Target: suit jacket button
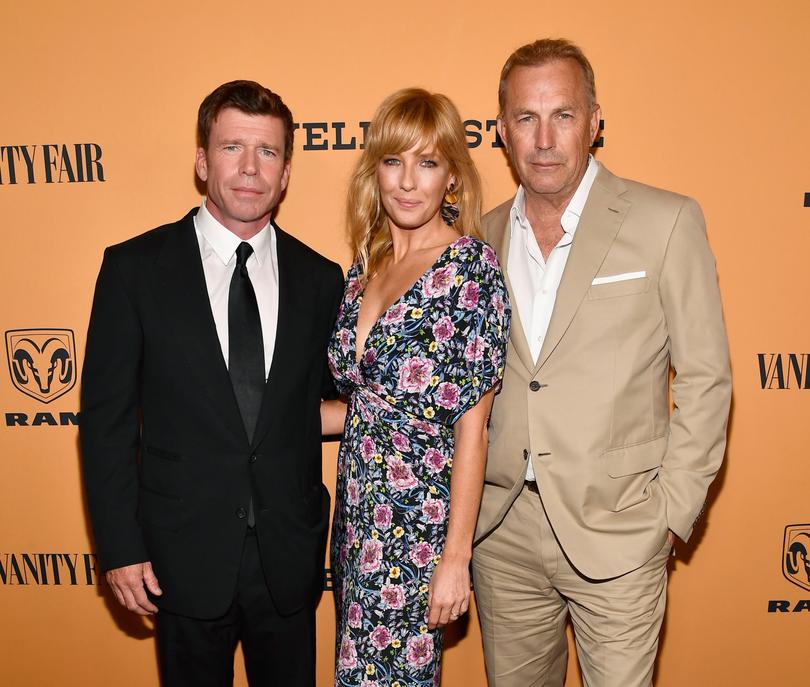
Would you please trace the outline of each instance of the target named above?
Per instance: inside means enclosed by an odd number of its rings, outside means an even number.
[[[237,518],[241,519],[245,519],[247,516],[247,512],[245,508],[241,507],[237,508],[236,513]]]
[[[251,454],[249,458],[249,463],[254,463],[257,461],[257,457],[256,454]]]
[[[541,388],[541,384],[536,380],[532,380],[529,385],[530,390],[534,392],[538,391]]]

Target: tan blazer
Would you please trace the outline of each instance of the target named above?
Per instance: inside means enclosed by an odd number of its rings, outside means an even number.
[[[668,528],[686,541],[702,509],[708,488],[723,459],[731,391],[728,351],[713,255],[708,245],[702,213],[695,200],[617,177],[601,166],[578,224],[546,337],[535,365],[515,306],[503,389],[496,398],[491,419],[488,464],[476,537],[477,541],[498,526],[523,484],[527,459],[531,458],[547,515],[566,554],[580,573],[597,580],[621,575],[642,565],[661,549]],[[508,278],[510,200],[487,214],[482,225],[486,239],[495,249]],[[670,393],[676,409],[669,414],[670,365],[675,373]],[[644,278],[625,277],[643,271]]]

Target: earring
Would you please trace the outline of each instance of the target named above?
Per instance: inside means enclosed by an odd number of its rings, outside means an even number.
[[[452,185],[446,190],[440,212],[443,220],[447,225],[451,226],[455,223],[459,216],[459,209],[457,205],[458,201],[458,195],[455,191],[455,185]]]

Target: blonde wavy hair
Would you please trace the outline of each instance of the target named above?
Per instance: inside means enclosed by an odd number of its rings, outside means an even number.
[[[396,92],[384,100],[375,114],[369,128],[364,150],[350,181],[347,202],[347,231],[354,258],[360,265],[360,278],[364,283],[373,275],[392,248],[392,240],[387,215],[382,204],[377,179],[377,167],[384,155],[396,155],[419,145],[426,149],[434,149],[448,161],[450,170],[456,181],[453,190],[458,198],[459,217],[453,225],[461,234],[480,236],[481,200],[481,184],[479,175],[469,153],[464,127],[456,107],[446,96],[415,88],[408,88]]]

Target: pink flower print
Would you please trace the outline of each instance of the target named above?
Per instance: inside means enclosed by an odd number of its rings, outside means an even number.
[[[369,638],[373,646],[378,650],[384,650],[391,642],[393,638],[388,628],[384,626],[379,625],[373,629],[369,635]]]
[[[488,245],[484,245],[482,251],[482,256],[485,262],[494,268],[498,268],[499,264],[494,250]]]
[[[382,557],[382,542],[376,539],[367,539],[363,544],[361,552],[360,568],[363,573],[372,573],[376,571],[380,568]]]
[[[346,378],[358,385],[360,385],[361,381],[359,375],[357,375],[354,369],[350,368],[345,371]]]
[[[460,390],[456,384],[448,382],[444,382],[438,385],[436,396],[436,403],[441,407],[452,410],[458,407]]]
[[[385,408],[385,403],[379,399],[386,396],[386,389],[380,384],[376,382],[369,381],[368,386],[375,396],[374,396],[369,400],[378,407]],[[371,417],[369,414],[369,422]]]
[[[403,452],[409,452],[411,448],[409,440],[403,434],[399,432],[395,432],[391,434],[391,438],[393,445],[398,451]]]
[[[399,491],[410,489],[416,485],[417,481],[410,466],[405,463],[401,458],[390,457],[386,460],[388,465],[387,472],[387,479],[389,484],[392,489]]]
[[[362,358],[364,365],[368,366],[372,365],[376,360],[377,355],[376,350],[372,348],[365,351]]]
[[[352,547],[356,540],[356,531],[352,523],[347,521],[346,526],[346,543],[347,547]]]
[[[423,357],[412,357],[405,360],[400,368],[399,377],[398,388],[405,391],[413,393],[422,393],[429,385],[433,370],[433,362]]]
[[[499,318],[502,319],[504,315],[505,309],[505,304],[503,299],[499,294],[495,294],[492,298],[492,304]]]
[[[379,504],[374,507],[373,518],[375,527],[381,530],[387,530],[390,526],[392,522],[393,511],[390,506],[383,504]]]
[[[433,524],[438,524],[443,522],[445,518],[445,507],[443,501],[429,498],[423,501],[422,506],[422,513],[428,521]]]
[[[350,343],[350,334],[348,330],[344,328],[339,330],[337,334],[337,338],[342,350],[344,353],[348,350]]]
[[[418,430],[430,436],[435,436],[438,434],[438,430],[434,424],[418,419],[412,420],[412,425]]]
[[[376,446],[373,440],[368,436],[363,436],[360,443],[360,450],[361,456],[365,462],[367,462],[372,459],[376,452]]]
[[[398,584],[384,583],[380,591],[382,604],[385,607],[393,609],[400,609],[404,606],[405,596],[403,586]]]
[[[459,238],[453,245],[458,249],[460,249],[469,245],[472,243],[472,238],[466,235]]]
[[[455,331],[455,327],[450,317],[448,316],[443,316],[433,325],[432,329],[434,337],[437,343],[442,343],[450,339],[453,335]]]
[[[417,567],[425,567],[431,562],[434,556],[434,550],[430,543],[426,542],[420,542],[410,551],[410,559]]]
[[[483,356],[485,348],[485,343],[483,338],[479,336],[475,336],[467,345],[464,352],[465,358],[470,361],[479,361]]]
[[[375,680],[371,680],[365,677],[360,683],[360,687],[379,687],[379,682]],[[434,687],[438,687],[438,684],[435,684]]]
[[[434,474],[441,472],[447,461],[444,455],[439,451],[433,448],[429,448],[425,453],[423,460],[424,463],[430,472]]]
[[[390,307],[385,314],[383,321],[385,324],[398,323],[404,320],[405,315],[408,310],[408,306],[404,303],[399,302]]]
[[[358,278],[353,277],[349,281],[347,285],[346,292],[346,301],[353,301],[361,291],[362,287]]]
[[[359,501],[359,487],[357,481],[354,479],[349,479],[347,483],[347,499],[349,504],[353,506],[358,505]]]
[[[450,264],[448,266],[434,270],[428,275],[423,284],[422,292],[425,297],[430,298],[445,296],[449,293],[454,281],[457,270],[456,264]]]
[[[408,664],[415,668],[420,668],[430,663],[433,657],[433,637],[429,632],[408,638],[407,643],[407,652],[406,656]]]
[[[479,285],[473,281],[467,281],[461,286],[459,297],[459,303],[462,308],[469,309],[473,309],[477,307],[479,296]]]
[[[341,642],[339,654],[339,666],[343,669],[351,669],[355,667],[357,663],[357,656],[354,641],[348,637],[344,637]]]
[[[349,605],[348,612],[348,624],[350,627],[357,628],[361,627],[362,623],[362,609],[359,603],[353,602]]]

